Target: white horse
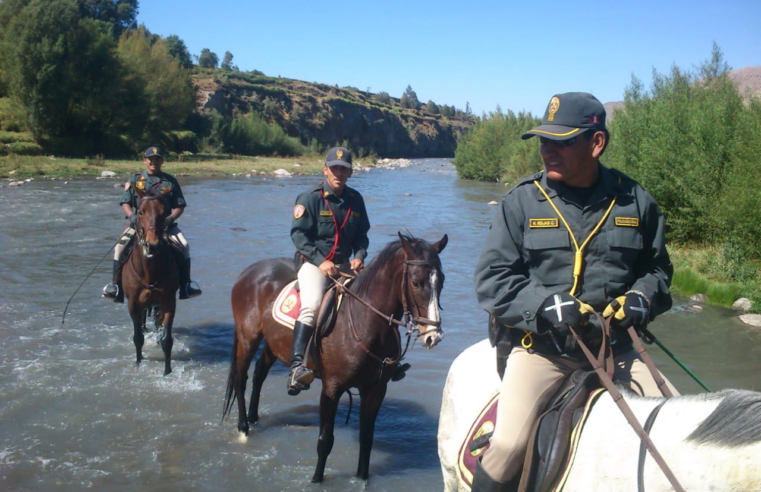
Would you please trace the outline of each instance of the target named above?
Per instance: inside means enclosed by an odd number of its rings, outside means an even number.
[[[663,405],[650,431],[650,437],[682,486],[686,491],[741,492],[761,492],[761,393],[742,390],[725,390],[720,392],[672,398]],[[562,492],[608,492],[637,491],[638,463],[640,440],[610,396],[606,391],[593,407],[582,433],[574,461]],[[486,403],[499,390],[499,379],[496,372],[495,351],[485,339],[462,352],[451,365],[444,391],[438,431],[438,447],[446,491],[470,491],[469,486],[461,480],[457,471],[458,453],[469,430]],[[644,466],[644,492],[656,492],[673,490],[660,468],[648,453]],[[624,391],[624,398],[642,425],[663,398],[643,398]]]

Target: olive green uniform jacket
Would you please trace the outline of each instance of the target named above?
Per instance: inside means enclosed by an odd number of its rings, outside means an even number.
[[[130,185],[124,192],[121,197],[120,204],[129,203],[134,211],[138,209],[139,199],[135,189],[145,190],[152,189],[165,195],[170,205],[171,209],[179,208],[183,208],[187,206],[180,186],[177,180],[172,176],[166,173],[162,172],[154,176],[149,175],[145,169],[144,171],[131,175],[128,181]]]
[[[297,197],[291,231],[291,238],[299,253],[309,262],[317,266],[329,259],[336,264],[348,262],[353,252],[354,257],[365,261],[369,244],[368,233],[370,226],[363,198],[359,192],[347,186],[340,197],[335,194],[326,181],[318,186],[302,193]],[[337,247],[332,258],[328,258],[335,242],[336,224],[340,230]]]
[[[554,293],[569,292],[573,286],[573,270],[576,248],[563,222],[533,181],[537,179],[570,227],[580,247],[608,211],[613,196],[617,197],[610,214],[583,250],[583,267],[574,296],[601,313],[611,300],[630,290],[641,291],[650,301],[650,319],[668,310],[673,305],[669,289],[673,270],[665,245],[664,217],[655,200],[637,183],[622,173],[600,165],[600,178],[586,205],[582,205],[571,189],[559,182],[546,179],[546,174],[538,173],[519,182],[503,199],[494,219],[476,268],[474,278],[477,299],[482,308],[495,317],[499,325],[537,333],[537,315],[545,299]],[[632,342],[622,339],[617,348],[624,349]],[[538,340],[548,337],[534,335]]]

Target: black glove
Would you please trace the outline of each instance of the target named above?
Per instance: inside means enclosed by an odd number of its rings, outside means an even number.
[[[611,326],[625,330],[632,326],[639,331],[646,328],[649,318],[649,299],[642,293],[638,291],[628,291],[622,296],[617,297],[606,307],[603,313],[603,317],[614,315],[611,321]]]
[[[136,213],[132,213],[128,218],[130,225],[133,229],[138,221],[138,216]]]
[[[540,309],[537,324],[538,330],[542,333],[552,329],[563,337],[567,336],[570,333],[568,327],[569,325],[578,331],[580,327],[586,324],[589,317],[594,311],[592,307],[580,301],[568,293],[564,292],[551,295],[545,300]]]
[[[176,223],[174,217],[170,216],[168,216],[165,220],[165,227],[164,225],[165,230],[168,230],[175,226]]]

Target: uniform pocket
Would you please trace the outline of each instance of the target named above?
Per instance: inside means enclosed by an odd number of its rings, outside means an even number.
[[[543,229],[527,233],[524,237],[524,246],[527,256],[526,261],[531,271],[531,276],[546,286],[562,285],[572,281],[573,270],[574,252],[569,234],[563,230],[551,230]]]
[[[639,259],[643,249],[643,237],[638,228],[617,227],[608,230],[606,235],[609,247],[605,262],[610,284],[618,284],[618,288],[612,290],[618,290],[621,288],[627,288],[634,282]]]

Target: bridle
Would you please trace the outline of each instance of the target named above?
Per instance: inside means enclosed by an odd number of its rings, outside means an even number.
[[[403,315],[401,320],[394,319],[393,314],[386,315],[352,291],[344,287],[344,284],[333,278],[329,277],[335,284],[339,292],[347,294],[388,322],[388,326],[396,325],[407,328],[407,343],[402,351],[400,334],[397,329],[392,330],[397,340],[399,357],[395,358],[386,357],[382,359],[374,354],[370,350],[362,341],[354,325],[351,308],[351,302],[347,305],[350,329],[355,340],[367,355],[381,363],[381,373],[386,366],[395,364],[402,360],[408,349],[414,333],[418,333],[416,339],[427,334],[441,332],[440,321],[433,320],[415,315],[408,309],[408,303],[409,287],[407,282],[409,266],[428,266],[428,262],[424,260],[410,260],[405,256],[401,287],[402,297]],[[418,324],[423,324],[436,327],[421,334]],[[412,303],[413,311],[419,315],[420,310],[413,297]]]
[[[147,230],[143,227],[142,222],[138,220],[135,228],[138,244],[142,250],[144,257],[149,260],[155,256],[150,252],[151,248],[150,244],[145,238],[147,231],[155,230],[155,226],[151,226]],[[142,286],[152,291],[161,291],[161,289],[156,288],[159,282],[158,280],[152,284],[146,283],[138,272],[134,265],[134,255],[130,255],[129,262],[132,270],[135,276],[139,281]],[[142,200],[156,200],[160,199],[159,197],[149,196],[145,196],[140,199]],[[164,244],[163,234],[158,234],[159,248]]]

